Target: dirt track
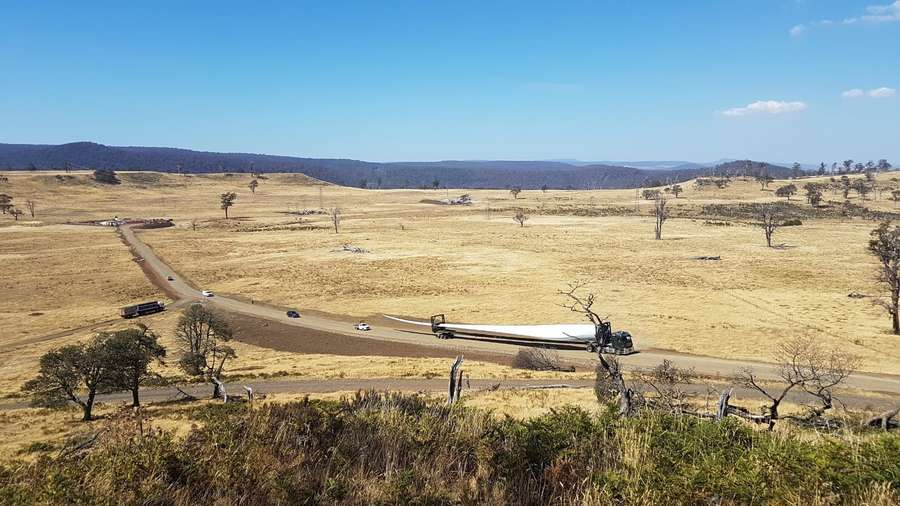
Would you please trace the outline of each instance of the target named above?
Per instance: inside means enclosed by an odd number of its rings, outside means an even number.
[[[351,355],[451,356],[462,352],[469,358],[506,362],[519,350],[516,346],[489,341],[458,339],[444,341],[436,339],[429,333],[403,328],[398,324],[382,318],[374,318],[368,322],[374,327],[371,332],[358,332],[352,329],[352,322],[345,317],[303,311],[300,319],[288,319],[283,308],[243,301],[241,295],[218,294],[210,298],[203,297],[198,290],[156,255],[150,247],[140,239],[130,227],[121,227],[122,238],[141,259],[141,267],[153,282],[165,284],[163,290],[178,297],[179,303],[201,302],[234,315],[241,315],[270,322],[270,332],[254,333],[245,340],[250,343],[287,351],[330,353]],[[778,371],[774,365],[760,362],[745,362],[652,349],[622,358],[624,364],[633,368],[650,368],[667,359],[682,367],[692,367],[698,373],[706,376],[728,378],[743,368],[751,366],[760,378],[776,379]],[[847,387],[868,391],[900,395],[900,375],[855,374],[848,382]],[[582,368],[593,368],[596,358],[582,350],[560,350],[560,356],[566,361]],[[259,325],[248,318],[242,325]],[[174,281],[165,281],[171,276]]]

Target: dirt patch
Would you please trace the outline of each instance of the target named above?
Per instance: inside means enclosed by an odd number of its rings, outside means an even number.
[[[225,317],[234,330],[237,340],[252,345],[277,350],[305,354],[324,354],[344,356],[379,356],[425,358],[454,358],[458,353],[453,350],[372,339],[360,338],[278,323],[241,314],[226,313]],[[509,366],[512,358],[508,355],[473,352],[467,351],[465,355],[467,359]]]

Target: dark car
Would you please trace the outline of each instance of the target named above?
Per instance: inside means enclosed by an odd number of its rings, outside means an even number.
[[[288,310],[286,313],[286,315],[290,318],[300,318],[300,315],[298,311],[294,310]]]

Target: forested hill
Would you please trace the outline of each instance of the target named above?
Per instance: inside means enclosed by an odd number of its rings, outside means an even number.
[[[146,170],[168,172],[203,173],[220,172],[299,172],[321,180],[341,185],[374,188],[411,188],[440,186],[458,188],[512,188],[535,189],[543,187],[566,189],[630,188],[679,182],[704,174],[767,174],[775,178],[789,177],[791,170],[785,167],[743,161],[707,168],[690,168],[670,170],[633,168],[613,165],[579,165],[549,161],[461,161],[376,163],[349,159],[322,159],[243,153],[221,153],[172,148],[144,147],[116,147],[87,142],[57,145],[0,144],[0,169],[25,170],[48,170],[69,167],[79,169]]]

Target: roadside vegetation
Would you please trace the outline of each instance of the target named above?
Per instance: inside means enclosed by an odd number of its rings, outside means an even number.
[[[91,440],[61,448],[55,457],[42,457],[32,462],[7,462],[0,467],[0,502],[7,504],[285,504],[764,504],[895,504],[900,498],[900,436],[880,433],[845,434],[811,439],[802,434],[778,434],[756,431],[735,419],[713,422],[649,410],[631,418],[618,417],[612,405],[596,416],[576,408],[566,408],[526,421],[493,417],[489,412],[435,402],[421,397],[363,392],[340,401],[302,401],[251,408],[246,404],[209,405],[193,413],[197,425],[182,439],[135,416],[124,416],[110,421],[106,431]]]

